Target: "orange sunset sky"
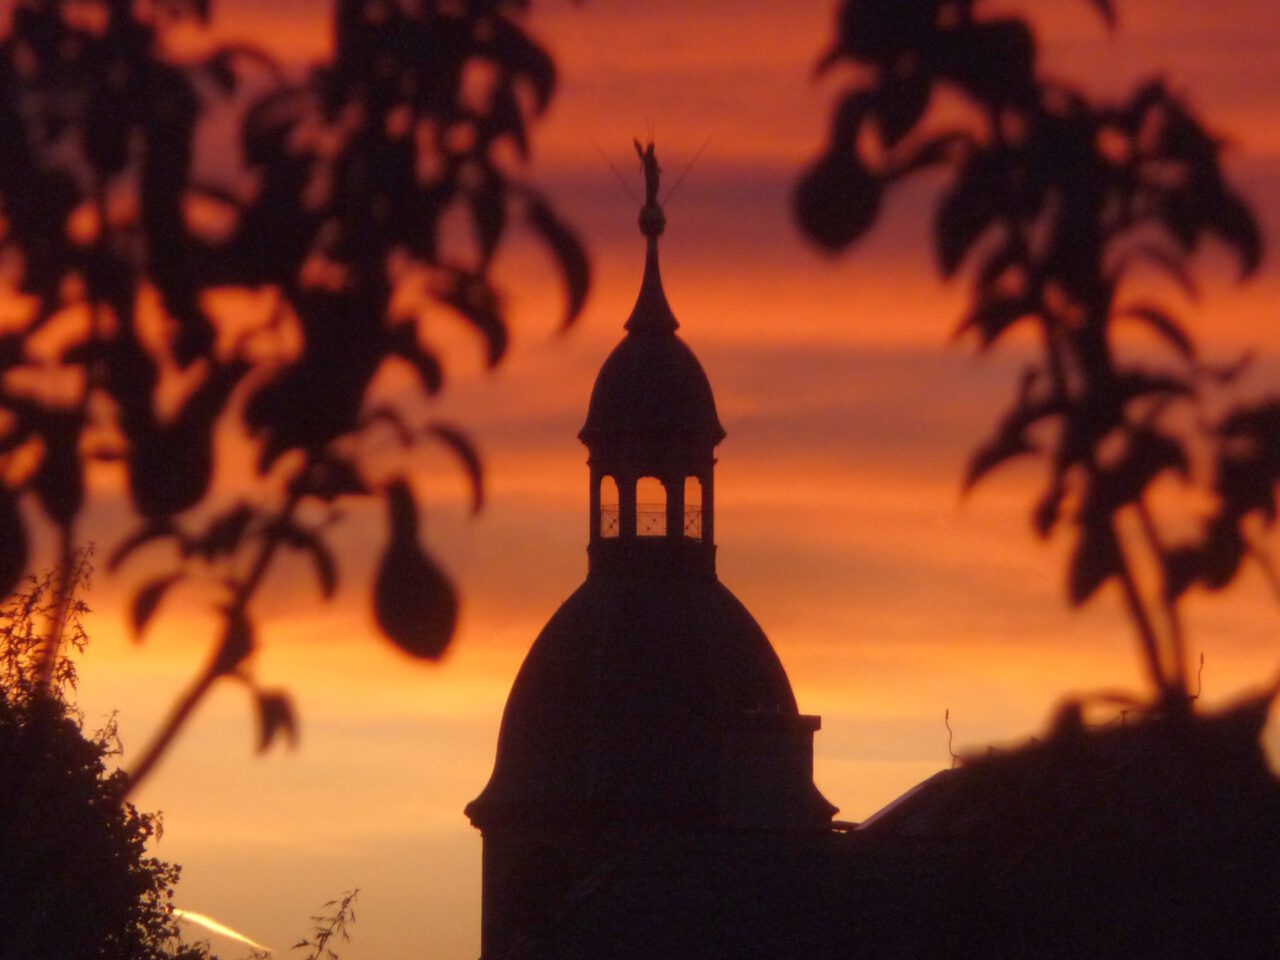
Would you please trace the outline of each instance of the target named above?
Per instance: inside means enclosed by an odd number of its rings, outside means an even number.
[[[788,669],[802,710],[824,718],[815,744],[816,782],[847,819],[860,820],[949,761],[943,714],[949,708],[958,751],[1023,738],[1040,730],[1063,695],[1105,687],[1141,690],[1137,652],[1111,592],[1072,613],[1062,590],[1067,542],[1036,542],[1027,521],[1034,468],[1008,469],[962,501],[958,491],[966,454],[991,427],[1016,382],[1017,349],[981,360],[947,339],[965,293],[937,279],[928,249],[928,193],[900,195],[867,243],[835,261],[804,245],[788,216],[789,185],[821,144],[836,83],[813,79],[813,65],[831,37],[835,0],[538,0],[530,25],[556,56],[563,82],[548,117],[535,129],[532,179],[548,191],[588,245],[595,269],[591,299],[577,328],[557,336],[559,283],[533,245],[514,243],[503,266],[514,330],[513,354],[496,372],[483,371],[480,345],[464,330],[434,332],[449,348],[451,382],[437,414],[468,429],[486,457],[489,504],[480,518],[468,517],[464,481],[446,452],[426,453],[416,465],[430,500],[426,533],[459,582],[464,604],[461,631],[446,662],[431,667],[401,659],[374,635],[365,584],[380,534],[381,513],[351,517],[344,542],[347,579],[336,603],[322,606],[309,570],[285,571],[259,609],[265,636],[254,667],[265,685],[289,688],[302,716],[302,744],[255,757],[253,718],[243,689],[217,690],[141,794],[139,805],[166,813],[159,855],[185,866],[177,902],[285,952],[322,902],[359,885],[359,919],[343,960],[474,957],[479,951],[480,839],[461,813],[490,772],[501,709],[518,664],[543,623],[586,574],[586,452],[576,439],[595,372],[619,336],[639,283],[643,253],[632,200],[594,144],[641,190],[630,138],[654,133],[669,182],[706,146],[669,204],[662,265],[668,298],[713,384],[728,438],[719,449],[717,524],[720,577],[759,619]],[[1273,0],[1120,0],[1121,31],[1110,35],[1085,0],[993,3],[992,8],[1036,8],[1048,70],[1104,93],[1164,72],[1232,146],[1228,164],[1236,184],[1257,206],[1272,253],[1280,246],[1280,8]],[[214,628],[197,595],[167,604],[143,647],[131,644],[121,617],[139,568],[114,578],[100,570],[79,698],[90,723],[117,708],[126,747],[136,750],[206,653]],[[1220,703],[1280,670],[1280,608],[1252,573],[1228,596],[1191,598],[1191,650],[1206,653],[1205,699]],[[1280,389],[1280,265],[1273,254],[1252,284],[1235,286],[1228,259],[1212,249],[1201,260],[1206,296],[1187,311],[1212,355],[1258,347],[1257,389]],[[248,38],[299,64],[326,48],[325,4],[316,0],[216,0],[218,35]],[[91,528],[107,544],[115,495],[106,483]]]

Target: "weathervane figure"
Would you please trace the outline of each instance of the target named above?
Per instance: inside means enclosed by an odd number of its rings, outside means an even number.
[[[635,149],[640,159],[645,179],[646,193],[646,205],[658,206],[657,200],[661,170],[656,158],[655,145],[651,140],[647,146],[643,148],[638,140],[634,140]]]
[[[656,157],[655,146],[652,140],[643,148],[638,140],[634,140],[635,149],[640,160],[645,180],[646,202],[640,213],[639,223],[643,234],[653,240],[663,232],[665,225],[665,216],[658,201],[658,194],[661,170]]]

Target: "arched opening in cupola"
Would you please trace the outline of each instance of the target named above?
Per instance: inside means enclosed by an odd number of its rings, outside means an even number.
[[[683,537],[700,541],[703,536],[703,495],[702,484],[699,478],[695,476],[690,476],[685,479],[684,494],[683,529]]]
[[[601,478],[599,494],[600,511],[598,535],[602,538],[616,538],[620,536],[620,528],[619,487],[614,477],[607,475]]]
[[[667,494],[664,485],[656,478],[651,476],[639,478],[636,488],[636,537],[661,537],[667,534]]]

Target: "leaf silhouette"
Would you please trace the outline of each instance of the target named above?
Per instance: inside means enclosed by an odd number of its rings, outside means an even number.
[[[457,621],[457,598],[452,584],[434,561],[422,550],[418,538],[418,515],[412,492],[404,480],[396,480],[386,490],[390,527],[390,535],[376,577],[374,591],[375,619],[383,633],[399,649],[415,658],[438,659],[444,654],[452,637]]]
[[[870,228],[880,209],[881,185],[865,166],[854,157],[829,154],[808,170],[798,183],[793,198],[793,207],[801,228],[810,239],[829,252],[836,252],[852,243]]]
[[[177,531],[172,522],[163,517],[163,519],[145,522],[132,534],[120,543],[108,559],[108,570],[114,572],[139,548],[157,539],[176,535]]]
[[[550,248],[557,261],[566,291],[566,308],[562,326],[567,328],[578,318],[585,304],[590,285],[590,269],[585,250],[577,237],[555,214],[548,204],[537,196],[529,196],[526,215],[530,224],[543,238]]]
[[[1091,4],[1099,10],[1109,27],[1114,29],[1117,25],[1117,16],[1113,0],[1088,0]]]
[[[399,327],[393,332],[393,349],[396,355],[407,361],[415,370],[426,393],[433,395],[439,392],[443,386],[444,380],[443,369],[436,355],[421,345],[415,326],[407,324]]]
[[[997,296],[982,301],[963,319],[956,332],[957,336],[971,329],[977,330],[981,344],[984,349],[993,344],[1018,321],[1037,312],[1037,305],[1031,298],[1019,296],[1015,297]]]
[[[1191,547],[1180,547],[1167,551],[1163,559],[1165,596],[1171,600],[1178,600],[1199,579],[1203,576],[1203,556],[1201,550]]]
[[[954,276],[964,258],[979,238],[993,223],[997,213],[986,174],[979,168],[971,165],[944,198],[937,210],[934,226],[934,244],[940,268],[944,276]]]
[[[963,490],[967,492],[987,473],[1009,460],[1021,455],[1037,452],[1037,448],[1027,440],[1022,433],[1003,433],[991,443],[980,448],[971,456],[963,482]]]
[[[1245,555],[1246,544],[1242,533],[1230,515],[1220,515],[1212,521],[1207,530],[1200,558],[1200,579],[1211,590],[1220,590],[1226,587],[1236,575]]]
[[[1042,539],[1047,538],[1061,518],[1061,507],[1066,494],[1065,488],[1061,482],[1054,482],[1038,503],[1033,513],[1033,527],[1038,536]]]
[[[1240,260],[1240,277],[1244,279],[1256,273],[1262,262],[1263,250],[1263,240],[1257,220],[1252,211],[1238,196],[1224,189],[1216,199],[1211,228],[1226,242],[1234,248]]]
[[[487,362],[491,367],[497,364],[505,354],[508,344],[508,333],[506,323],[500,310],[497,295],[482,276],[459,271],[455,276],[450,292],[444,298],[445,302],[452,306],[481,333],[485,341]]]
[[[1082,523],[1076,549],[1071,560],[1068,585],[1069,602],[1074,606],[1080,606],[1091,597],[1105,581],[1124,572],[1120,546],[1108,517],[1094,514]]]
[[[1121,316],[1129,316],[1142,320],[1171,345],[1188,360],[1194,360],[1196,355],[1194,344],[1181,323],[1170,314],[1157,305],[1148,303],[1138,303],[1119,311]]]
[[[232,555],[238,547],[256,515],[254,508],[246,503],[240,503],[211,522],[204,536],[195,541],[192,546],[193,550],[208,559]]]
[[[887,147],[894,147],[909,133],[922,118],[929,104],[931,89],[921,78],[914,77],[885,85],[876,103],[881,135]]]
[[[472,493],[472,514],[478,513],[482,510],[484,503],[483,469],[478,452],[467,436],[456,428],[445,424],[435,423],[426,428],[427,434],[441,441],[457,455],[466,470]]]
[[[266,752],[278,736],[284,736],[290,748],[296,747],[299,739],[298,723],[291,698],[281,691],[256,691],[255,698],[258,721],[258,734],[257,753]]]
[[[184,574],[179,572],[151,580],[142,586],[134,596],[131,609],[131,623],[135,638],[140,639],[169,589],[184,578]]]
[[[286,524],[279,528],[282,541],[294,549],[307,553],[311,558],[323,595],[327,599],[332,597],[336,591],[338,578],[337,567],[331,552],[317,534],[292,524]]]

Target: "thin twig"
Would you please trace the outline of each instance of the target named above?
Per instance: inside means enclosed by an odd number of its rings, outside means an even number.
[[[237,664],[228,662],[225,646],[227,640],[225,636],[200,675],[174,705],[161,727],[148,743],[138,764],[130,771],[125,797],[130,796],[153,771],[156,765],[216,681],[232,672]],[[269,526],[262,542],[261,548],[248,576],[235,586],[231,603],[227,609],[227,617],[243,617],[250,601],[268,569],[276,551],[283,542],[283,538]],[[280,517],[291,517],[303,495],[292,489],[280,513]]]
[[[75,526],[73,520],[59,527],[59,554],[58,575],[55,579],[54,615],[50,623],[37,665],[37,687],[42,690],[49,690],[53,683],[62,644],[62,638],[81,570],[76,562],[74,546]]]
[[[951,769],[955,768],[958,758],[953,749],[953,731],[949,721],[949,707],[944,712],[944,723],[948,732],[948,739],[947,746],[948,752],[951,758]]]
[[[1172,665],[1174,673],[1174,680],[1180,689],[1186,690],[1185,643],[1181,620],[1175,599],[1170,596],[1165,589],[1162,593],[1162,604],[1169,627]],[[1149,509],[1145,502],[1140,499],[1135,503],[1143,532],[1149,542],[1150,547],[1162,561],[1167,554],[1165,545]]]

